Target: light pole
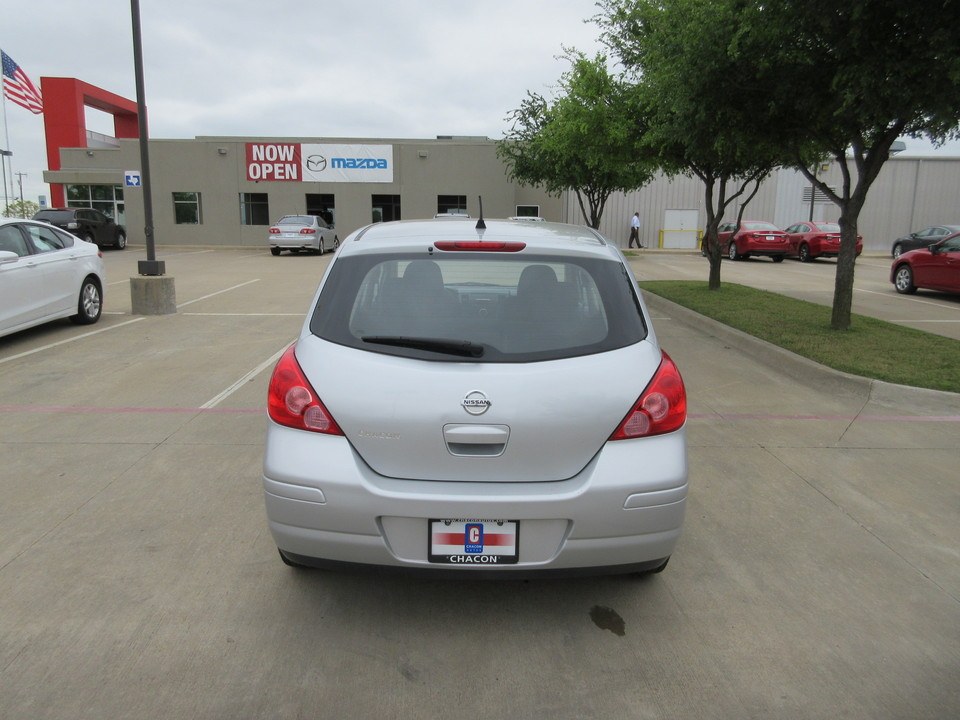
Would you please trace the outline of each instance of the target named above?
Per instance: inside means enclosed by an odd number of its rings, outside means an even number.
[[[147,260],[138,262],[139,274],[148,276],[159,276],[165,273],[165,263],[156,259],[154,233],[148,145],[149,140],[146,104],[145,99],[139,0],[131,0],[131,9],[133,32],[133,42],[138,118],[138,128],[141,164],[142,189],[145,225]]]
[[[165,275],[165,263],[156,259],[153,231],[153,215],[148,148],[149,139],[145,98],[139,0],[131,0],[131,8],[138,116],[138,128],[141,165],[141,186],[143,200],[147,257],[146,261],[138,261],[138,277],[130,278],[132,314],[145,315],[159,315],[176,313],[174,278]]]

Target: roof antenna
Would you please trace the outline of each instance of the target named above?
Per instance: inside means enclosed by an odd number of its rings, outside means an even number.
[[[476,227],[477,230],[485,230],[486,226],[483,217],[482,196],[478,196],[479,201],[480,211],[479,218]]]

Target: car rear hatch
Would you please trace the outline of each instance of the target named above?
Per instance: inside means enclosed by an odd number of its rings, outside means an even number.
[[[572,477],[588,464],[627,415],[660,365],[661,353],[647,325],[632,276],[620,257],[594,238],[561,240],[524,228],[510,231],[547,236],[539,252],[521,242],[467,241],[468,248],[441,240],[423,250],[425,244],[350,256],[350,250],[332,263],[296,352],[299,363],[318,396],[364,461],[379,474],[397,478],[464,481],[553,481]]]
[[[532,363],[482,363],[436,362],[354,350],[310,336],[297,345],[297,359],[319,397],[364,462],[382,476],[405,479],[476,482],[529,482],[562,480],[576,475],[591,461],[630,410],[660,365],[661,353],[654,343],[645,340],[628,347],[583,357]],[[349,366],[349,372],[336,372]]]

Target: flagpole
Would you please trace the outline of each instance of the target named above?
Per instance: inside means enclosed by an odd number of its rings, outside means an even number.
[[[6,92],[0,92],[3,97],[3,113],[5,137],[5,145],[4,152],[0,159],[3,164],[4,203],[4,213],[9,203],[9,196],[7,192],[7,169],[8,163],[7,158],[13,155],[10,149],[9,132],[7,117]],[[12,192],[12,164],[10,164],[10,168],[11,184],[10,188]]]

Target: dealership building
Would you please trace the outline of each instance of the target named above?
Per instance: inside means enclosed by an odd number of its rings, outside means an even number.
[[[197,137],[193,139],[150,139],[149,154],[154,236],[157,245],[200,245],[267,246],[267,228],[285,214],[315,214],[333,222],[340,238],[372,222],[433,217],[437,212],[479,215],[481,198],[485,218],[532,215],[581,225],[584,221],[574,192],[552,197],[541,188],[524,187],[509,179],[506,165],[497,157],[496,142],[484,137],[439,136],[434,139],[315,138],[254,137]],[[43,179],[51,186],[51,207],[95,207],[126,225],[129,242],[143,242],[145,222],[136,103],[76,79],[43,77],[41,81],[48,163]],[[889,159],[871,189],[858,226],[867,251],[889,252],[893,239],[930,224],[960,224],[960,158],[915,158],[898,156]],[[641,240],[646,247],[697,248],[706,216],[702,182],[693,178],[659,176],[638,192],[612,194],[606,205],[599,230],[625,248],[631,215],[641,212]],[[802,220],[837,220],[840,211],[794,170],[779,170],[769,177],[748,207],[744,219],[763,219],[784,227]],[[89,106],[114,117],[114,137],[87,131],[85,110]],[[837,163],[826,163],[817,169],[820,178],[836,188],[843,180]],[[727,215],[734,220],[739,207],[729,207]]]

